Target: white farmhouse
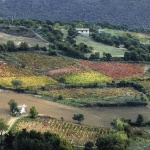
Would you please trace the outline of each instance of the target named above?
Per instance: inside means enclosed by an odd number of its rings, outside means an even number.
[[[28,107],[24,104],[22,105],[18,105],[17,107],[19,111],[20,114],[26,113],[26,108]]]
[[[79,32],[78,33],[85,36],[89,36],[89,28],[77,28],[75,29]]]
[[[105,29],[98,29],[97,32],[100,33],[105,32],[107,30]]]

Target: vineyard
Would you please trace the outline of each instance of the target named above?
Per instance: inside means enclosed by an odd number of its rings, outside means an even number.
[[[21,130],[24,128],[26,128],[28,132],[29,131],[34,129],[34,130],[42,132],[48,131],[56,133],[60,135],[60,137],[66,138],[69,141],[74,145],[84,145],[87,141],[91,141],[94,143],[95,143],[97,138],[101,135],[107,134],[109,133],[109,129],[100,128],[96,128],[91,126],[85,126],[77,124],[69,123],[62,121],[54,119],[46,119],[44,120],[42,119],[37,121],[27,120],[23,120],[19,122],[14,126],[13,131],[16,131]]]
[[[21,80],[22,82],[22,86],[21,86],[22,88],[31,87],[39,87],[43,86],[54,85],[58,83],[54,80],[45,76],[30,76],[28,77],[16,77],[18,78],[14,77],[3,77],[1,78],[0,76],[0,85],[4,87],[12,87],[12,85],[11,81],[14,80]]]
[[[64,74],[69,74],[70,73],[77,72],[85,70],[85,67],[82,66],[72,65],[67,67],[57,69],[55,70],[47,71],[45,74],[45,75],[53,77],[58,77]]]
[[[34,71],[24,69],[16,66],[12,64],[4,62],[5,61],[1,61],[0,64],[0,77],[16,77],[25,76],[29,76],[38,75],[38,73],[32,72]]]
[[[126,104],[133,101],[140,102],[142,101],[141,94],[141,93],[131,88],[62,88],[64,89],[52,90],[38,91],[38,93],[44,97],[49,98],[55,99],[55,101],[57,101],[61,103],[67,104],[78,107],[97,106],[101,104],[106,104],[110,105],[114,104],[121,105]]]
[[[48,77],[39,75],[39,74],[30,70],[29,70],[15,66],[15,65],[4,62],[0,62],[0,85],[6,87],[12,87],[11,81],[14,79],[20,80],[24,83],[22,85],[23,87],[34,86],[41,86],[57,84],[58,83],[54,80]]]
[[[29,53],[16,53],[14,56],[17,61],[19,61],[19,63],[25,65],[25,67],[30,68],[39,69],[56,68],[64,67],[69,66],[74,64],[74,62],[66,58],[63,58],[52,56],[43,55],[34,53],[27,52]]]
[[[142,85],[150,92],[150,80],[144,80],[142,81],[138,81],[138,83],[140,83]]]
[[[126,77],[135,76],[139,75],[144,74],[144,65],[140,64],[131,64],[127,63],[113,62],[94,62],[82,60],[80,60],[80,64],[81,62],[82,64],[102,73],[110,77],[115,78],[122,78]]]
[[[138,95],[139,93],[139,92],[131,88],[62,88],[64,89],[54,90],[50,90],[40,91],[40,94],[48,94],[52,96],[53,97],[58,97],[60,95],[64,96],[62,97],[65,98],[88,98],[93,97],[98,98],[102,97],[101,98],[113,96],[120,97],[118,96],[123,96]]]
[[[113,79],[100,73],[89,69],[88,69],[81,71],[77,72],[73,72],[65,75],[61,75],[63,76],[59,77],[58,81],[59,80],[61,79],[59,78],[64,78],[66,83],[76,85],[84,84],[88,84],[99,83],[108,82],[112,80]]]

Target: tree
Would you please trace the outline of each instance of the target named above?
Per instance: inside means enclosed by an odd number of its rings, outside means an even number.
[[[21,42],[20,45],[19,49],[22,51],[28,51],[29,50],[29,46],[28,43],[24,42]]]
[[[6,45],[2,44],[0,44],[0,52],[3,52],[7,50]]]
[[[36,108],[32,106],[32,108],[30,108],[29,114],[31,118],[37,118],[38,117],[38,113],[36,109],[34,109]]]
[[[124,55],[124,60],[128,61],[129,59],[130,61],[130,53],[129,52],[125,52]]]
[[[90,59],[99,59],[100,57],[100,53],[98,52],[93,53],[95,54],[91,54]]]
[[[22,86],[23,82],[21,80],[13,79],[11,82],[11,83],[15,89],[18,89]]]
[[[104,60],[109,61],[111,60],[112,55],[109,53],[103,53]]]
[[[78,122],[79,123],[84,120],[84,115],[82,114],[73,114],[75,115],[71,118],[74,120],[77,120]]]
[[[115,133],[113,134],[105,135],[98,138],[96,142],[96,147],[97,145],[98,150],[126,150],[127,146],[129,146],[129,141],[126,134]]]
[[[7,41],[7,50],[11,52],[16,51],[16,47],[13,41]]]
[[[1,136],[4,130],[5,132],[8,128],[7,124],[5,123],[3,119],[0,118],[0,134]]]
[[[68,35],[74,37],[76,37],[78,35],[78,31],[74,28],[70,28],[68,31]]]
[[[5,133],[4,144],[4,150],[12,150],[13,149],[13,145],[14,139],[15,138],[14,133],[13,134],[10,130],[6,135]]]
[[[86,142],[84,150],[92,150],[92,148],[94,145],[91,141],[87,141],[89,142]]]
[[[36,50],[40,50],[40,48],[38,44],[36,44],[34,48]]]
[[[19,112],[18,107],[16,106],[18,106],[17,102],[13,99],[11,99],[8,103],[8,104],[10,107],[10,111],[13,115],[15,112]]]
[[[0,118],[0,141],[1,139],[0,144],[2,144],[2,136],[3,132],[7,130],[8,128],[7,124],[5,123],[3,119]]]
[[[18,140],[14,143],[18,144],[17,146],[19,150],[73,150],[71,143],[70,143],[65,139],[59,137],[59,135],[52,133],[49,132],[41,133],[34,130],[32,130],[29,132],[28,132],[25,130],[16,134],[16,136],[15,140]]]
[[[139,114],[137,118],[136,123],[140,124],[141,125],[143,123],[144,119],[143,115],[141,114]]]

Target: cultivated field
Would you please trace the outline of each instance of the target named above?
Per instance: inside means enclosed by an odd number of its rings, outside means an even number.
[[[83,36],[79,35],[81,36],[77,36],[76,39],[75,39],[78,44],[81,43],[83,43],[87,45],[88,46],[92,46],[93,48],[93,52],[98,52],[100,53],[100,57],[104,57],[103,56],[104,51],[106,53],[112,53],[110,54],[114,57],[123,57],[125,52],[126,52],[126,49],[122,48],[117,48],[113,46],[108,46],[101,43],[95,42],[94,39],[93,41],[91,37],[87,37]]]
[[[48,131],[53,132],[60,135],[60,137],[64,138],[71,142],[72,144],[77,145],[86,145],[84,144],[88,141],[93,141],[91,142],[96,143],[96,141],[99,135],[103,135],[109,133],[109,129],[95,128],[95,127],[79,125],[77,124],[69,123],[67,122],[54,119],[50,119],[46,118],[48,119],[40,119],[32,120],[28,119],[26,120],[22,120],[16,124],[12,131],[14,131],[23,130],[21,129],[26,128],[27,131],[29,131],[33,129],[40,132],[44,132]]]
[[[121,108],[117,107],[113,108],[100,108],[96,107],[92,108],[80,108],[68,106],[50,101],[45,100],[37,97],[30,96],[25,94],[21,94],[8,91],[5,91],[1,90],[0,93],[0,117],[5,119],[5,121],[8,121],[11,117],[9,114],[9,108],[8,103],[10,99],[14,99],[16,100],[18,104],[25,104],[29,107],[27,107],[28,111],[32,106],[35,106],[37,110],[40,114],[43,114],[59,119],[63,116],[65,121],[74,122],[71,117],[76,113],[80,113],[84,114],[85,118],[85,119],[82,124],[89,125],[98,127],[103,126],[109,126],[111,121],[113,120],[113,118],[117,117],[122,118],[120,117],[130,118],[134,121],[136,120],[137,116],[139,113],[144,115],[146,120],[149,116],[150,111],[148,107],[125,107]]]
[[[7,54],[9,57],[10,58],[16,62],[16,63],[25,65],[25,68],[36,69],[51,69],[60,68],[76,64],[71,60],[66,58],[62,58],[55,56],[51,56],[34,53],[28,52],[24,53],[26,52],[16,52],[18,53],[13,53],[9,55],[7,52]]]
[[[65,78],[66,82],[67,83],[75,85],[78,85],[83,84],[83,85],[87,84],[102,83],[107,82],[112,80],[111,78],[104,75],[98,72],[91,70],[87,69],[89,70],[86,70],[79,72],[69,74],[62,76]]]
[[[145,66],[141,64],[131,64],[127,63],[113,62],[96,62],[81,60],[80,62],[84,65],[89,67],[106,75],[113,78],[120,78],[136,76],[144,74],[144,70]]]
[[[40,47],[49,46],[47,45],[49,44],[44,41],[38,38],[31,38],[20,36],[18,36],[7,34],[0,32],[0,44],[6,43],[4,44],[8,43],[6,42],[10,40],[14,42],[17,47],[21,42],[26,42],[30,45],[28,46],[35,46],[37,43]]]
[[[11,81],[17,79],[17,80],[21,80],[23,82],[22,87],[35,86],[35,87],[40,86],[50,85],[57,84],[57,82],[51,78],[49,77],[43,76],[37,73],[32,71],[33,70],[29,70],[22,68],[19,67],[9,63],[4,62],[6,61],[1,61],[0,64],[0,85],[6,87],[12,87]]]
[[[38,94],[42,95],[42,96],[47,98],[51,98],[58,102],[74,106],[81,107],[93,106],[97,106],[101,104],[110,104],[108,105],[114,104],[119,105],[126,104],[129,102],[135,101],[138,102],[142,102],[141,93],[137,91],[132,88],[64,88],[60,89],[49,90],[41,91],[43,90],[38,91]]]
[[[138,81],[138,83],[140,83],[142,85],[150,92],[150,80],[144,80],[142,81]]]

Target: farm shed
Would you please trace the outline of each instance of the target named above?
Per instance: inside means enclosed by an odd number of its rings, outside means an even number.
[[[98,29],[97,32],[100,33],[105,32],[107,30],[105,29]]]
[[[89,36],[89,28],[77,28],[75,29],[79,32],[78,33],[85,36]]]
[[[26,111],[27,107],[24,103],[23,105],[18,105],[17,107],[20,113],[21,114],[26,113],[27,109]]]

